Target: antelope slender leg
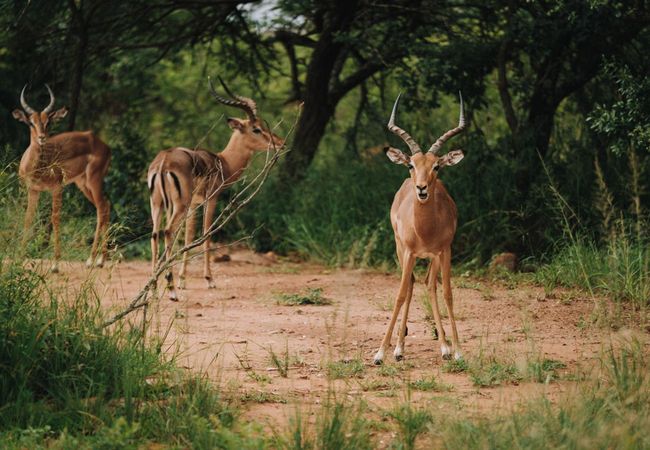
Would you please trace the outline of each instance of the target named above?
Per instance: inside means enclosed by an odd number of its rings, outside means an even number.
[[[108,170],[108,166],[110,161],[110,149],[104,143],[100,141],[98,147],[97,154],[97,158],[92,160],[86,170],[86,182],[88,187],[92,194],[93,200],[91,200],[97,209],[97,223],[95,235],[91,252],[91,265],[94,260],[97,267],[102,267],[108,255],[108,235],[110,220],[110,211],[111,205],[105,197],[103,190],[103,181]],[[100,255],[95,261],[95,258],[98,248],[100,248]]]
[[[107,237],[103,232],[108,226],[110,215],[110,205],[103,195],[101,187],[93,186],[87,184],[87,180],[95,180],[97,179],[89,169],[86,175],[79,181],[75,183],[78,187],[91,203],[95,206],[97,215],[97,221],[95,234],[89,257],[86,264],[90,268],[95,261],[95,258],[100,240],[102,241],[102,251],[96,265],[100,268],[103,264],[107,253]]]
[[[462,358],[463,352],[459,344],[459,340],[455,320],[453,308],[453,299],[451,285],[451,252],[449,248],[442,252],[441,259],[443,294],[447,307],[451,324],[452,332],[452,345],[455,359],[457,360]]]
[[[152,273],[154,272],[157,263],[159,246],[160,228],[163,212],[163,203],[154,201],[153,195],[150,199],[151,210],[152,214],[153,227],[151,240],[152,262]]]
[[[187,219],[185,225],[185,246],[189,245],[194,239],[195,235],[195,210],[197,205],[193,204],[190,207]],[[185,289],[186,283],[186,275],[188,256],[188,252],[184,252],[182,261],[181,266],[179,272],[179,278],[178,289]]]
[[[405,301],[404,310],[398,331],[398,339],[397,344],[394,351],[394,356],[397,362],[403,360],[403,351],[405,343],[405,337],[407,333],[407,322],[409,311],[413,290],[415,279],[414,275],[412,273],[409,289]]]
[[[203,234],[207,233],[212,224],[212,221],[217,200],[216,196],[207,200],[204,207],[203,226]],[[210,254],[209,250],[211,241],[212,240],[208,238],[204,244],[204,276],[206,280],[208,289],[214,289],[216,286],[212,278],[210,266]]]
[[[431,261],[429,271],[429,287],[428,285],[430,301],[435,320],[440,344],[441,348],[442,358],[446,360],[451,358],[451,350],[447,344],[445,332],[443,327],[437,300],[437,280],[441,262],[439,256],[431,257]]]
[[[97,267],[102,267],[108,254],[108,230],[110,219],[110,203],[104,197],[101,184],[98,186],[91,186],[91,190],[97,211],[97,223],[95,235],[91,252],[91,265],[93,260],[94,262],[98,246],[101,245],[100,255],[96,262]]]
[[[170,217],[167,229],[165,231],[165,238],[166,258],[168,259],[171,257],[174,243],[173,239],[187,211],[187,206],[183,205],[174,205],[173,212]],[[178,301],[178,296],[175,289],[173,281],[173,274],[171,266],[167,272],[166,276],[167,282],[167,287],[169,291],[169,297],[174,301]]]
[[[75,184],[78,188],[91,203],[95,206],[95,201],[93,197],[92,193],[89,188],[86,184],[86,176],[84,175],[83,177],[76,181],[75,180]]]
[[[378,365],[383,362],[385,352],[390,342],[394,327],[396,321],[402,306],[406,299],[411,283],[411,278],[415,261],[415,256],[405,250],[402,261],[403,261],[401,282],[394,309],[388,328],[380,347],[374,358],[374,363]]]
[[[96,203],[91,191],[86,183],[86,174],[75,182],[76,186],[93,205],[97,209]],[[94,257],[96,249],[96,243],[94,239],[89,257],[86,263],[87,267],[91,267],[94,261]],[[100,225],[99,216],[98,214],[97,221],[97,229],[98,231]],[[95,236],[97,236],[97,231],[96,232]]]
[[[60,258],[60,236],[59,232],[60,220],[60,214],[62,199],[62,186],[57,186],[52,189],[52,214],[51,218],[53,227],[54,241],[54,255],[52,267],[52,273],[58,273],[58,262]]]
[[[26,214],[25,216],[24,231],[21,244],[21,253],[23,253],[30,236],[32,235],[31,225],[36,211],[40,194],[39,191],[30,189],[28,192],[28,204]]]

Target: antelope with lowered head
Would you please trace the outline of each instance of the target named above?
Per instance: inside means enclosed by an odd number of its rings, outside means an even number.
[[[55,97],[48,85],[46,87],[50,96],[50,104],[40,113],[29,106],[25,99],[26,84],[21,93],[20,99],[23,110],[17,109],[13,111],[13,117],[23,122],[30,127],[30,144],[22,157],[19,168],[19,176],[26,184],[28,191],[28,204],[25,219],[25,233],[23,237],[23,247],[25,246],[27,235],[36,210],[40,191],[52,190],[52,220],[54,239],[54,254],[52,271],[57,273],[60,256],[59,237],[60,211],[62,200],[62,189],[65,184],[75,183],[97,210],[97,225],[89,259],[86,261],[89,268],[94,262],[101,268],[106,258],[107,250],[107,238],[106,233],[109,224],[110,206],[103,193],[103,183],[110,160],[110,147],[90,131],[82,132],[66,132],[49,137],[51,124],[65,117],[67,113],[66,107],[53,112]],[[100,256],[95,260],[97,250],[101,240]]]
[[[412,152],[411,156],[389,146],[384,149],[389,159],[395,163],[407,166],[410,174],[396,194],[392,206],[390,215],[395,237],[398,258],[402,267],[401,281],[392,316],[386,334],[374,359],[374,364],[382,364],[400,309],[405,307],[398,333],[398,341],[394,351],[394,357],[398,362],[403,358],[404,340],[407,333],[407,321],[414,281],[413,270],[416,258],[431,258],[426,282],[441,344],[442,359],[451,359],[452,350],[455,360],[462,357],[454,316],[450,277],[451,273],[451,244],[455,233],[458,214],[455,203],[447,192],[442,181],[437,179],[439,171],[443,167],[457,164],[464,156],[463,150],[455,150],[438,157],[438,152],[444,143],[465,129],[464,104],[460,95],[460,118],[458,126],[442,135],[430,148],[427,153],[423,153],[418,145],[408,133],[395,125],[395,116],[401,93],[396,99],[388,125],[389,130],[401,137]],[[452,349],[447,344],[438,306],[436,290],[439,269],[442,273],[443,294],[450,318],[452,334]]]
[[[227,187],[235,182],[244,170],[253,154],[254,150],[266,150],[272,140],[274,145],[281,147],[285,142],[265,127],[258,117],[257,105],[252,99],[233,94],[220,78],[224,90],[233,100],[218,95],[209,79],[210,88],[216,100],[225,105],[238,108],[246,112],[247,120],[229,117],[225,120],[233,132],[229,142],[223,151],[217,154],[201,148],[193,150],[181,147],[176,147],[161,151],[151,163],[148,173],[148,183],[151,195],[150,200],[153,224],[151,243],[152,249],[152,271],[155,271],[158,258],[159,239],[163,234],[167,258],[171,256],[173,244],[172,240],[183,220],[186,216],[185,245],[190,244],[195,237],[194,214],[198,206],[203,206],[203,229],[206,233],[211,226],[218,195]],[[210,268],[209,239],[203,245],[204,259],[204,275],[209,289],[215,288]],[[188,255],[187,251],[183,256],[180,270],[178,287],[184,290]],[[178,298],[173,281],[171,268],[166,275],[170,299],[174,300]],[[167,213],[167,228],[162,232],[160,231],[163,211]]]

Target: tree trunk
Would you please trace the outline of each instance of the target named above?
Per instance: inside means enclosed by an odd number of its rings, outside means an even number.
[[[353,18],[358,2],[354,0],[338,0],[331,3],[325,14],[323,29],[311,55],[305,82],[303,99],[305,103],[303,111],[296,130],[292,145],[292,150],[288,153],[280,170],[280,178],[285,185],[289,186],[294,185],[303,179],[310,164],[315,156],[318,145],[324,134],[327,126],[335,111],[339,98],[331,94],[331,79],[337,61],[345,45],[336,38],[337,33],[347,30]]]
[[[515,157],[518,157],[520,153],[519,140],[519,124],[508,88],[507,73],[506,65],[507,61],[508,42],[505,37],[500,44],[498,56],[498,80],[497,85],[507,124],[511,130],[512,140]]]
[[[541,172],[539,160],[546,157],[549,147],[549,143],[553,127],[557,104],[553,99],[553,89],[540,89],[531,98],[529,114],[525,127],[518,136],[520,151],[516,156],[517,164],[516,187],[523,197],[527,196],[533,184],[538,180],[538,176]]]
[[[281,42],[285,48],[290,65],[291,73],[291,83],[292,89],[289,98],[286,102],[286,104],[292,103],[297,101],[301,101],[302,97],[302,87],[299,79],[298,62],[296,55],[295,49],[294,45],[289,42],[285,41]]]
[[[286,183],[294,184],[304,179],[306,171],[314,157],[319,144],[325,133],[326,128],[334,113],[335,108],[328,104],[322,105],[306,102],[301,118],[298,125],[292,147],[292,151],[288,153],[280,172],[282,180]]]
[[[83,76],[84,67],[86,56],[86,52],[88,41],[88,34],[84,24],[79,26],[77,36],[77,43],[75,47],[73,63],[73,71],[69,94],[69,104],[68,123],[67,130],[72,132],[75,128],[75,122],[79,104],[79,100]]]

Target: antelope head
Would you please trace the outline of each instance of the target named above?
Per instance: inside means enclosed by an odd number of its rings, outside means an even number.
[[[30,126],[31,138],[32,142],[37,142],[41,147],[45,144],[50,132],[50,124],[62,119],[66,116],[68,111],[65,107],[54,112],[55,97],[50,87],[46,84],[50,97],[50,104],[40,113],[36,111],[28,105],[25,99],[25,92],[27,85],[22,90],[20,99],[23,110],[18,109],[14,110],[12,114],[14,118],[21,121]]]
[[[247,115],[247,119],[241,119],[230,117],[226,118],[229,126],[234,132],[233,138],[242,139],[242,145],[249,150],[266,150],[273,140],[273,147],[279,148],[284,145],[284,141],[265,126],[259,118],[256,104],[252,99],[234,94],[229,89],[219,76],[219,80],[224,90],[233,100],[230,100],[220,96],[215,90],[212,84],[210,77],[208,79],[213,96],[222,104],[239,108],[243,110]]]
[[[438,153],[443,144],[454,136],[464,131],[466,124],[464,116],[464,105],[461,93],[460,98],[460,117],[458,126],[442,135],[430,148],[427,153],[423,153],[418,145],[407,132],[395,125],[395,116],[401,94],[396,99],[388,125],[388,129],[402,138],[410,149],[411,156],[393,147],[387,147],[383,149],[391,161],[397,164],[402,164],[408,167],[415,192],[417,200],[422,204],[426,203],[433,192],[440,168],[457,164],[463,159],[465,153],[461,150],[453,150],[439,158]]]

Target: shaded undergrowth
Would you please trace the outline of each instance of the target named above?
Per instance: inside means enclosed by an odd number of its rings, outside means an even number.
[[[201,374],[189,374],[177,366],[176,355],[162,352],[162,341],[146,336],[141,323],[123,321],[105,329],[99,297],[90,278],[79,285],[51,278],[37,264],[5,259],[0,267],[0,437],[4,448],[36,448],[57,446],[61,448],[135,448],[147,442],[162,442],[172,445],[212,448],[236,442],[248,448],[257,448],[259,439],[252,434],[235,432],[239,425],[239,414],[232,401],[223,396],[218,386],[212,384]]]

